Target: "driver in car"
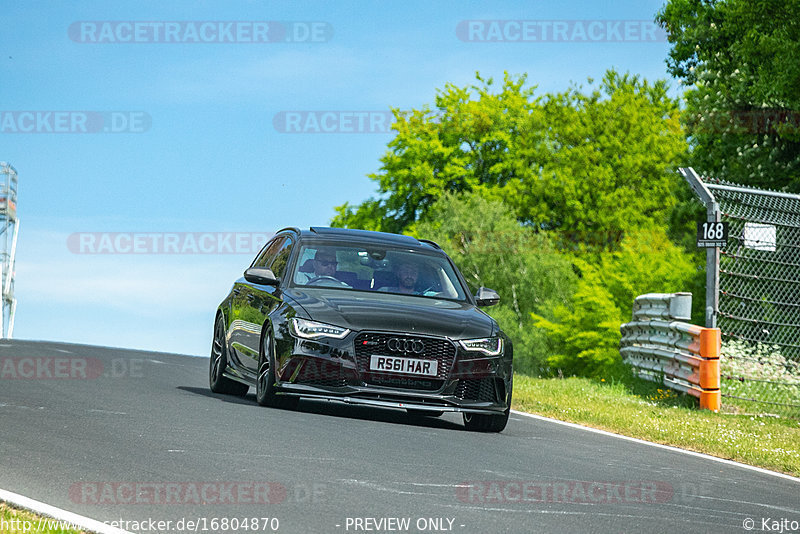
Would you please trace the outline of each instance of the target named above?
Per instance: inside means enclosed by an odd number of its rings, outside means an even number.
[[[313,262],[314,272],[296,272],[295,282],[299,284],[305,284],[320,277],[326,277],[333,278],[336,272],[338,263],[336,257],[335,251],[326,249],[317,249]]]

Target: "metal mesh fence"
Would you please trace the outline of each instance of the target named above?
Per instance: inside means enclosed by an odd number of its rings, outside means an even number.
[[[719,204],[722,220],[729,222],[729,238],[726,246],[720,249],[719,264],[719,296],[717,324],[721,331],[723,342],[721,363],[722,375],[722,394],[731,408],[750,413],[769,413],[800,418],[800,196],[748,188],[715,180],[707,180],[706,185]]]

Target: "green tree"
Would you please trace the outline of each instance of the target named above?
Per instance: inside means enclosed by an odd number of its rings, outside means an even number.
[[[628,231],[636,231],[653,223],[665,224],[673,205],[673,193],[680,182],[674,172],[684,153],[686,146],[680,129],[677,102],[668,97],[666,84],[662,81],[652,84],[635,76],[623,75],[609,70],[598,88],[586,94],[575,89],[546,97],[543,106],[546,121],[545,148],[525,148],[523,160],[539,163],[525,166],[510,186],[512,203],[521,219],[542,228],[558,230],[576,242],[592,245],[613,245]]]
[[[427,107],[409,112],[394,110],[395,122],[392,127],[397,133],[381,160],[382,164],[379,173],[370,174],[369,178],[377,183],[379,196],[354,207],[347,204],[336,208],[338,214],[331,224],[337,226],[401,232],[420,218],[443,193],[479,190],[505,185],[512,176],[517,165],[519,138],[533,116],[542,113],[537,100],[533,98],[533,88],[524,88],[526,77],[513,78],[507,74],[497,95],[491,92],[495,81],[477,76],[479,84],[461,88],[448,84],[436,94],[434,112]]]
[[[424,216],[432,204],[446,192],[474,191],[486,197],[505,200],[519,221],[540,230],[559,230],[568,241],[605,245],[614,244],[625,231],[639,228],[653,220],[664,223],[673,204],[672,193],[679,180],[673,171],[687,147],[679,123],[677,102],[669,98],[663,80],[652,84],[635,76],[621,75],[611,69],[597,87],[584,94],[580,88],[534,98],[534,88],[525,87],[526,76],[514,78],[506,74],[499,92],[493,92],[493,80],[477,77],[478,85],[461,88],[449,85],[437,93],[434,110],[425,109],[404,113],[395,110],[397,135],[390,143],[378,173],[369,176],[378,183],[378,196],[358,206],[341,205],[332,225],[400,232]]]
[[[424,218],[412,228],[415,235],[433,240],[440,244],[456,263],[474,292],[480,286],[491,287],[501,294],[501,304],[486,309],[497,321],[514,342],[515,370],[538,375],[546,365],[546,343],[542,332],[533,327],[531,311],[550,316],[549,310],[560,304],[567,304],[572,294],[575,282],[575,275],[567,258],[557,252],[547,236],[520,225],[509,208],[500,201],[486,199],[475,193],[445,193],[428,211]]]
[[[697,270],[690,255],[670,242],[664,230],[659,228],[626,234],[618,250],[602,253],[598,262],[594,264],[576,258],[574,261],[581,271],[581,277],[570,303],[556,307],[553,314],[555,319],[533,313],[536,326],[545,330],[550,341],[551,355],[547,360],[550,366],[567,374],[587,375],[594,376],[615,373],[615,367],[622,363],[619,351],[620,325],[631,320],[633,301],[637,295],[654,292],[670,293],[690,290]]]
[[[800,192],[800,62],[800,0],[670,0],[657,15],[657,20],[666,31],[672,46],[667,62],[669,71],[691,88],[686,93],[685,125],[692,145],[690,163],[703,174],[745,184]]]

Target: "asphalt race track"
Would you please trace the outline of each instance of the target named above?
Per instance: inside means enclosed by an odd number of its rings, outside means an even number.
[[[207,387],[208,359],[176,355],[43,342],[3,341],[0,345],[0,488],[102,521],[128,521],[117,525],[134,532],[287,532],[291,533],[420,532],[492,533],[499,532],[743,532],[749,518],[757,532],[765,521],[800,521],[800,482],[731,465],[514,414],[501,435],[464,432],[459,415],[447,414],[439,419],[413,418],[404,412],[303,401],[296,412],[257,407],[253,391],[244,399],[211,394]]]

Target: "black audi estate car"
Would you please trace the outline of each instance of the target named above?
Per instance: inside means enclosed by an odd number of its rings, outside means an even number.
[[[500,298],[495,291],[481,287],[473,297],[457,267],[435,242],[400,235],[359,230],[313,227],[308,230],[282,229],[266,244],[217,309],[209,371],[210,388],[213,392],[243,396],[254,386],[259,405],[292,408],[301,397],[381,407],[404,409],[415,415],[440,417],[444,412],[462,412],[466,429],[499,433],[507,425],[512,395],[512,344],[493,319],[478,308],[496,304]]]

